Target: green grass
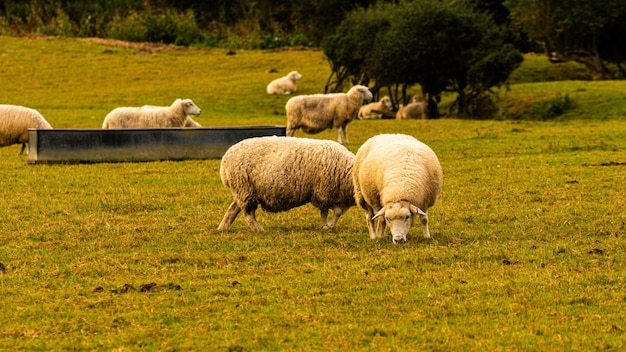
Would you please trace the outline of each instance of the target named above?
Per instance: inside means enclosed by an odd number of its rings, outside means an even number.
[[[623,350],[626,346],[626,215],[626,124],[622,82],[565,81],[512,85],[502,102],[528,101],[568,93],[576,102],[574,109],[553,121],[479,121],[450,119],[407,121],[355,121],[349,125],[350,148],[354,153],[369,136],[384,132],[412,134],[433,147],[444,168],[444,193],[430,213],[432,241],[423,240],[419,227],[411,230],[407,244],[393,245],[390,238],[370,241],[361,209],[351,208],[331,232],[318,229],[319,213],[310,205],[279,214],[257,213],[266,233],[254,234],[240,217],[228,233],[215,230],[232,198],[219,179],[219,160],[69,165],[28,165],[17,145],[0,149],[0,261],[7,268],[0,276],[0,350],[324,350],[479,350]],[[230,57],[222,50],[183,49],[150,53],[70,39],[32,40],[0,37],[0,101],[38,108],[54,127],[99,127],[106,112],[120,105],[165,105],[179,97],[191,97],[204,111],[197,120],[204,125],[284,124],[284,98],[264,95],[266,82],[295,68],[302,73],[301,94],[322,91],[329,69],[320,51],[240,52]],[[336,139],[336,131],[327,131],[311,137]]]

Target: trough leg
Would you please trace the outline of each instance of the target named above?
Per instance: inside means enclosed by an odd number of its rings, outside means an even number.
[[[225,214],[218,228],[218,230],[226,230],[230,227],[237,216],[240,213],[241,209],[236,202],[232,202]]]

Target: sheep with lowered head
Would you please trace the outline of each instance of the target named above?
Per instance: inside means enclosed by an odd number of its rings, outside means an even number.
[[[388,225],[394,242],[404,241],[417,216],[419,216],[425,238],[430,238],[427,210],[434,205],[441,193],[443,182],[443,172],[437,156],[430,147],[411,136],[400,134],[380,134],[369,139],[357,150],[353,171],[353,178],[356,203],[366,211],[366,220],[370,238],[381,238],[384,234]],[[374,220],[378,220],[377,227]]]
[[[412,102],[400,108],[396,114],[396,120],[409,119],[422,119],[426,118],[426,106],[421,96],[415,95]]]
[[[286,95],[295,93],[297,89],[296,85],[296,81],[302,79],[302,75],[296,71],[292,71],[285,76],[274,80],[269,83],[266,88],[267,94]]]
[[[372,99],[372,94],[366,86],[360,85],[355,85],[346,93],[339,93],[304,95],[296,96],[289,99],[286,104],[286,108],[287,123],[286,132],[287,136],[294,136],[296,129],[301,129],[306,133],[311,134],[315,134],[327,129],[337,128],[338,142],[342,143],[341,133],[343,132],[343,139],[345,143],[349,143],[347,136],[347,126],[352,120],[356,118],[360,108],[364,102]]]
[[[0,147],[7,146],[14,144],[22,144],[19,154],[28,154],[29,128],[38,129],[52,129],[52,127],[46,120],[37,110],[30,108],[16,105],[0,104]]]
[[[150,105],[142,107],[120,107],[113,110],[105,117],[102,128],[153,128],[176,127],[183,127],[188,115],[200,116],[201,110],[189,99],[176,99],[171,106],[167,107],[152,106]]]
[[[384,96],[377,102],[370,103],[362,106],[359,111],[358,115],[358,119],[366,119],[379,118],[389,116],[394,117],[393,109],[393,105],[391,100],[389,96]]]
[[[256,232],[265,231],[256,219],[255,212],[258,206],[268,212],[282,212],[309,203],[320,210],[322,228],[333,228],[342,214],[355,204],[352,180],[352,167],[355,155],[341,145],[333,141],[304,138],[270,136],[248,138],[230,147],[222,157],[220,171],[222,183],[231,190],[234,200],[226,212],[217,230],[227,230],[240,212],[244,211],[246,221],[252,230]],[[328,211],[333,209],[333,218],[328,222]]]

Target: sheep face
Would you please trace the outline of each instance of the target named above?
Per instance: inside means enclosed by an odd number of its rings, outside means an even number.
[[[391,100],[389,96],[384,96],[380,101],[385,107],[391,111],[393,110],[393,105]]]
[[[302,79],[302,75],[299,72],[295,71],[291,71],[288,75],[287,77],[293,81],[299,80]]]
[[[190,99],[186,99],[181,102],[182,103],[183,109],[186,115],[192,115],[197,116],[201,114],[201,109],[197,106]]]
[[[415,220],[415,216],[418,215],[421,217],[427,215],[422,210],[416,207],[416,206],[405,201],[397,202],[388,204],[379,210],[372,219],[373,220],[381,216],[385,216],[383,220],[390,229],[393,243],[396,244],[400,242],[405,242],[407,235]]]
[[[348,93],[350,95],[350,91],[354,90],[358,91],[361,95],[363,103],[364,102],[368,102],[372,100],[373,99],[373,95],[372,94],[367,86],[360,85],[356,85],[353,88],[352,87]]]

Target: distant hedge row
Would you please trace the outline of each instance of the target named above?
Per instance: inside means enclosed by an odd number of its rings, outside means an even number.
[[[349,1],[345,0],[296,0],[288,2],[238,0],[197,1],[189,0],[96,0],[90,1],[78,0],[0,0],[0,34],[9,35],[36,34],[60,36],[110,38],[129,41],[144,41],[191,46],[218,46],[236,48],[240,47],[265,49],[286,46],[319,46],[323,37],[332,32],[349,11],[359,6],[364,7],[376,1],[372,0]]]

